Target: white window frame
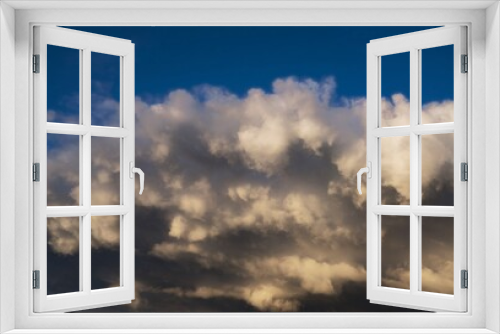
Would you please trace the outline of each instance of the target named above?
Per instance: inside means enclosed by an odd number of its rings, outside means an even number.
[[[34,53],[39,56],[39,71],[33,75],[34,93],[33,99],[34,117],[34,162],[39,164],[39,181],[33,184],[34,213],[33,218],[34,244],[33,269],[39,271],[38,289],[34,289],[34,312],[71,311],[129,303],[134,299],[135,287],[135,273],[134,268],[135,252],[135,194],[133,172],[135,157],[135,133],[134,44],[127,40],[104,36],[57,27],[34,26]],[[47,122],[47,44],[79,50],[79,84],[80,107],[78,124]],[[74,217],[79,219],[79,291],[75,292],[47,295],[47,218]],[[78,154],[79,160],[79,182],[80,196],[79,205],[71,206],[47,206],[47,134],[78,135],[80,145]],[[93,51],[119,57],[120,99],[119,115],[120,123],[117,127],[91,125],[91,59]],[[91,286],[92,216],[119,216],[120,250],[119,278],[121,284],[117,287],[93,290]],[[119,197],[121,202],[117,205],[91,205],[92,186],[91,168],[92,164],[91,143],[93,139],[108,137],[120,141],[119,149],[120,165]]]
[[[462,73],[462,55],[467,55],[466,27],[457,25],[437,28],[373,40],[367,45],[367,163],[370,169],[371,177],[367,178],[367,298],[374,303],[419,309],[463,312],[467,310],[467,290],[461,287],[461,270],[467,270],[467,223],[467,182],[461,181],[461,163],[467,163],[467,131],[466,126],[467,104],[467,73]],[[453,45],[453,57],[449,60],[453,61],[454,117],[453,122],[428,124],[423,124],[421,114],[422,110],[421,97],[422,86],[421,75],[422,50],[447,45]],[[449,295],[422,291],[422,218],[426,217],[453,217],[453,283],[454,293]],[[422,167],[422,154],[421,135],[454,134],[453,156],[454,206],[438,206],[422,205]],[[384,72],[382,65],[382,56],[409,52],[410,109],[409,114],[410,124],[403,126],[382,127],[381,91]],[[409,241],[410,285],[408,290],[382,286],[382,230],[383,218],[391,215],[408,217],[410,234]],[[409,139],[410,147],[408,159],[410,165],[409,178],[410,184],[409,205],[382,205],[381,190],[381,162],[382,138],[399,137],[400,135]]]
[[[53,332],[76,333],[76,329],[87,329],[85,333],[104,333],[107,329],[130,333],[144,333],[148,328],[167,333],[181,332],[180,328],[191,328],[193,332],[248,332],[249,327],[254,332],[295,332],[338,333],[350,328],[350,333],[446,333],[454,332],[471,333],[491,333],[500,331],[500,268],[499,257],[500,231],[498,224],[500,217],[500,176],[498,172],[500,157],[499,113],[500,105],[500,21],[497,1],[479,1],[387,2],[383,1],[357,2],[350,1],[323,2],[291,1],[223,3],[215,1],[200,2],[134,2],[80,1],[74,4],[46,1],[4,1],[0,6],[0,66],[2,72],[0,79],[0,179],[3,183],[0,192],[0,272],[0,311],[1,331],[15,329],[14,333],[36,333],[43,329]],[[30,61],[32,38],[32,27],[37,24],[80,25],[407,25],[438,25],[463,24],[468,26],[470,66],[468,131],[472,134],[468,142],[470,158],[469,205],[468,210],[470,242],[468,246],[469,287],[468,292],[469,307],[467,313],[405,314],[338,313],[332,314],[38,314],[32,313],[31,262],[32,226],[31,196],[32,116]],[[9,210],[12,193],[15,193],[15,210]],[[15,127],[15,149],[12,145],[13,131],[9,127]],[[115,9],[98,11],[97,7]],[[128,6],[145,9],[123,9]],[[15,183],[11,178],[15,169]],[[59,7],[75,6],[81,9]],[[10,6],[19,8],[15,12]]]

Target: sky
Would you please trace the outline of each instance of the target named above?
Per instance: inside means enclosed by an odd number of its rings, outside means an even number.
[[[366,45],[371,40],[421,30],[429,27],[201,27],[70,27],[83,31],[132,40],[135,45],[136,67],[136,94],[145,100],[155,102],[167,92],[176,89],[189,89],[205,84],[222,87],[240,96],[245,95],[248,90],[257,86],[269,92],[273,79],[293,76],[299,78],[309,78],[317,81],[333,75],[337,81],[337,97],[361,97],[366,95]],[[424,103],[452,98],[453,91],[447,85],[453,73],[440,60],[447,55],[443,50],[436,50],[423,64],[423,80],[432,79],[422,86],[429,89],[424,95]],[[390,67],[384,74],[384,96],[389,96],[395,93],[409,94],[409,68],[407,55],[396,55],[383,66]],[[116,82],[118,73],[107,66],[114,56],[107,60],[92,63],[100,68],[92,73],[100,82]],[[73,65],[61,66],[60,60],[65,58],[68,63],[74,62],[78,56],[49,58],[58,77],[59,72],[78,71]],[[78,80],[71,80],[71,84],[59,82],[49,82],[58,95],[77,90]]]
[[[146,172],[145,194],[136,197],[136,299],[132,304],[97,310],[105,312],[376,312],[405,310],[371,304],[366,299],[366,198],[356,194],[355,173],[365,164],[366,72],[366,44],[371,40],[420,30],[428,27],[71,27],[75,29],[132,40],[136,51],[136,164]],[[453,121],[453,87],[452,46],[422,51],[422,118],[424,123]],[[78,51],[48,46],[48,121],[78,123]],[[78,222],[71,218],[61,218],[48,220],[49,291],[53,294],[78,290]],[[453,265],[452,222],[446,218],[426,218],[423,224],[423,287],[428,291],[451,293]],[[422,188],[424,205],[453,205],[453,135],[436,135],[423,138]],[[78,201],[78,137],[48,134],[48,205],[76,205]],[[382,57],[382,113],[384,126],[409,124],[409,54]],[[117,57],[92,53],[92,125],[118,126],[119,64]],[[116,217],[94,217],[92,223],[92,289],[118,285],[119,228]],[[384,236],[382,249],[383,285],[405,289],[409,281],[408,223],[404,217],[382,218]],[[386,204],[407,204],[409,195],[409,140],[403,136],[382,140],[382,201]],[[92,140],[92,205],[119,203],[119,139],[97,138]]]

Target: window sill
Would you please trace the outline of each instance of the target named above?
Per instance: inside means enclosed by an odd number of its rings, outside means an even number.
[[[150,334],[235,334],[239,333],[246,334],[342,334],[369,334],[373,333],[396,334],[452,334],[477,334],[496,333],[486,329],[151,329],[147,330],[141,329],[131,329],[127,330],[119,329],[110,329],[106,330],[98,329],[59,329],[55,330],[45,329],[19,329],[6,332],[5,334],[85,334]]]

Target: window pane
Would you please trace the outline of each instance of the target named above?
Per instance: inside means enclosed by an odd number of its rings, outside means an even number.
[[[453,122],[454,118],[453,112],[454,86],[454,49],[453,45],[439,47],[421,50],[421,81],[422,96],[422,123],[430,123]]]
[[[91,259],[91,287],[93,290],[120,286],[120,216],[92,216],[91,234],[92,238],[91,244],[92,248]]]
[[[120,205],[120,138],[92,137],[92,200],[91,198],[92,205]]]
[[[409,125],[410,106],[409,105],[410,69],[410,52],[381,56],[381,93],[382,97],[381,106],[381,126],[384,127]]]
[[[79,260],[79,249],[80,245],[79,241],[80,217],[66,217],[62,218],[47,218],[47,293],[48,295],[80,291],[79,278],[80,263]]]
[[[436,135],[425,135],[421,137],[422,153],[422,205],[443,206],[454,206],[454,134],[438,134]]]
[[[47,134],[47,206],[67,206],[80,204],[79,183],[79,149],[80,141],[79,136],[71,135]]]
[[[453,273],[454,267],[454,246],[453,242],[454,238],[454,227],[453,218],[447,217],[422,217],[422,291],[452,294],[454,293],[453,281],[454,277]]]
[[[91,114],[91,125],[120,127],[120,57],[118,56],[92,52],[91,59],[91,87],[92,91],[91,96],[91,103],[92,107]]]
[[[69,123],[78,124],[80,121],[79,111],[80,103],[79,89],[80,81],[80,50],[50,45],[47,45],[47,122]]]
[[[410,259],[410,230],[409,217],[405,216],[381,216],[382,246],[382,257],[381,261],[382,277],[382,286],[405,289],[410,289],[410,271],[409,267]]]
[[[388,137],[386,138],[381,138],[381,197],[381,203],[384,205],[409,205],[410,179],[410,141],[409,137]]]

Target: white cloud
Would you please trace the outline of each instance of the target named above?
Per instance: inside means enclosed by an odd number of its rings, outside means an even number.
[[[79,249],[79,218],[75,217],[64,217],[60,218],[49,218],[47,221],[48,242],[51,248],[57,253],[67,255],[71,255],[77,253]]]
[[[345,281],[361,281],[365,280],[366,274],[364,269],[360,266],[357,267],[347,263],[333,263],[321,262],[311,258],[299,256],[295,256],[275,257],[267,258],[251,262],[247,262],[245,267],[256,277],[271,278],[275,280],[281,278],[295,279],[299,281],[304,292],[329,294],[337,293],[335,283],[340,285]]]
[[[92,226],[91,230],[92,242],[92,248],[112,248],[117,247],[120,243],[120,216],[92,216]]]
[[[454,281],[453,278],[453,261],[447,261],[437,266],[433,266],[433,268],[423,267],[422,272],[422,287],[423,291],[435,292],[440,293],[453,294]]]
[[[182,216],[175,216],[171,222],[169,236],[179,239],[184,239],[193,242],[201,241],[207,237],[209,233],[207,229],[199,225],[190,223]]]
[[[62,217],[60,218],[50,218],[47,220],[48,242],[54,252],[67,255],[73,255],[78,253],[80,245],[80,223],[78,217]],[[93,248],[114,248],[120,244],[120,227],[119,216],[94,216],[92,219],[91,233],[92,239],[91,243]]]
[[[166,292],[194,298],[225,296],[242,299],[260,310],[290,311],[300,309],[299,299],[308,294],[338,294],[344,283],[349,281],[362,282],[365,278],[365,231],[363,205],[364,197],[357,194],[355,180],[357,171],[366,164],[365,98],[345,99],[336,105],[332,104],[335,84],[332,78],[321,82],[288,78],[275,80],[271,93],[252,88],[246,96],[238,97],[218,88],[206,86],[194,93],[183,90],[172,91],[161,103],[149,104],[137,98],[136,105],[136,165],[144,169],[147,175],[144,195],[136,197],[138,207],[160,209],[166,232],[150,246],[149,255],[172,261],[182,261],[186,256],[203,267],[220,271],[231,270],[242,281],[209,285],[203,281],[191,289],[170,286]],[[116,173],[120,170],[103,147],[95,147],[93,163],[96,171],[92,195],[101,202],[116,200]],[[408,194],[408,162],[401,158],[409,149],[400,138],[395,138],[392,145],[383,145],[384,160],[382,164],[396,171],[384,179],[385,185],[393,186],[403,194]],[[452,155],[450,139],[435,136],[429,139],[429,150],[422,154],[429,163],[422,167],[424,186],[432,181]],[[53,237],[50,244],[55,251],[65,254],[75,254],[75,231],[67,226],[50,226]],[[93,247],[116,247],[119,243],[119,231],[114,223],[104,218],[93,232]],[[392,125],[408,122],[408,102],[402,95],[383,101],[383,113]],[[446,119],[452,111],[452,101],[424,106],[423,119],[437,121]],[[242,230],[256,236],[246,252],[239,253],[222,241],[239,235]],[[450,283],[440,283],[438,261],[423,270],[430,283],[445,291]],[[319,171],[307,167],[297,172],[293,168],[304,155],[321,162],[325,168]],[[399,268],[392,268],[389,277],[391,283],[401,285],[407,274]],[[67,172],[64,177],[68,182],[78,180],[78,172]],[[62,150],[53,157],[54,162],[67,160]],[[70,193],[76,196],[79,188],[73,183]],[[294,149],[302,154],[298,158],[293,156]],[[321,182],[311,181],[315,175]],[[276,234],[278,239],[267,239]],[[57,193],[58,187],[50,190]]]
[[[259,286],[245,288],[242,297],[252,305],[261,310],[272,311],[297,311],[300,303],[293,297],[297,296],[290,296],[290,292],[283,289],[283,288],[273,285],[264,284]]]
[[[163,258],[170,259],[176,259],[179,255],[183,253],[187,253],[200,254],[201,252],[201,248],[194,244],[177,244],[164,242],[164,243],[154,245],[151,253],[156,256]]]

